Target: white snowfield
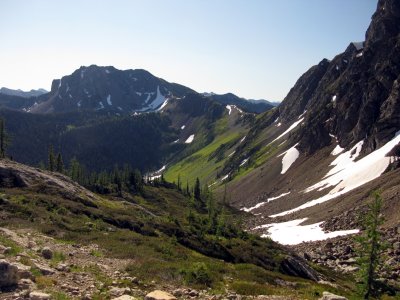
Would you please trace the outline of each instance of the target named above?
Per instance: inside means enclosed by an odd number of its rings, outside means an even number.
[[[271,142],[268,144],[271,144],[281,138],[287,134],[299,125],[304,119],[305,118],[300,116],[301,118],[297,121],[292,124],[286,131],[276,138]]]
[[[193,134],[189,136],[185,142],[187,144],[189,144],[193,142],[194,138],[195,135]]]
[[[228,110],[228,115],[230,115],[232,111],[232,109],[230,105],[226,105],[226,107]]]
[[[396,133],[394,138],[381,147],[358,161],[354,161],[358,156],[361,150],[363,141],[361,141],[355,145],[352,149],[338,156],[332,164],[335,167],[329,171],[321,181],[308,188],[304,192],[306,193],[315,190],[322,190],[330,187],[334,187],[325,195],[319,198],[310,201],[293,209],[269,216],[272,218],[287,215],[294,212],[311,207],[318,204],[328,201],[357,188],[379,177],[393,161],[397,160],[398,158],[385,156],[400,142],[400,131]],[[356,152],[352,154],[353,150]]]
[[[339,146],[341,145],[337,145],[331,153],[331,155],[335,156],[343,152],[344,150],[345,149]]]
[[[337,231],[331,232],[324,232],[320,226],[324,222],[321,222],[309,225],[299,225],[308,219],[307,218],[303,218],[280,223],[275,223],[258,226],[253,229],[262,229],[266,228],[268,231],[268,233],[262,235],[262,237],[269,237],[275,241],[287,245],[295,245],[304,242],[322,240],[339,236],[358,233],[359,229]]]
[[[107,104],[110,106],[112,106],[111,96],[110,93],[107,97]]]
[[[285,193],[283,193],[280,195],[275,197],[271,197],[266,200],[267,201],[261,202],[252,207],[248,208],[241,208],[241,210],[248,212],[249,212],[262,206],[266,204],[271,201],[281,198],[291,193],[289,192]]]
[[[297,144],[288,150],[277,156],[279,157],[283,155],[284,155],[282,159],[282,169],[281,174],[285,174],[292,164],[296,161],[300,154],[300,153],[296,148]]]
[[[161,94],[159,86],[157,86],[156,97],[151,103],[139,110],[137,111],[143,111],[154,110],[158,107],[163,105],[166,99],[166,97]],[[145,102],[149,102],[151,95],[155,94],[152,91],[151,93],[147,93],[147,98]]]
[[[181,126],[181,130],[185,129],[185,127],[187,126],[183,125]]]

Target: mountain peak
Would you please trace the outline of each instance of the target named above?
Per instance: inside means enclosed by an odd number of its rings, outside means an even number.
[[[396,0],[379,0],[376,11],[372,17],[372,21],[366,33],[366,44],[369,45],[378,41],[395,37],[400,33],[400,22],[398,21],[400,18],[400,1]]]

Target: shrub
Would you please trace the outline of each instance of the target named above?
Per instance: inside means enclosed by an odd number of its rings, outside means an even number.
[[[207,264],[201,263],[195,263],[187,270],[183,270],[182,272],[184,276],[185,281],[189,284],[194,284],[198,285],[211,286],[213,282],[212,276],[210,271],[206,265]]]

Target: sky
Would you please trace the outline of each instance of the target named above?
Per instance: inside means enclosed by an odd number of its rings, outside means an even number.
[[[52,80],[70,74],[79,67],[94,64],[101,66],[114,66],[119,69],[146,69],[154,75],[168,81],[183,84],[199,92],[233,93],[246,98],[282,101],[301,74],[324,58],[332,59],[336,55],[344,51],[351,41],[363,41],[372,16],[378,0],[133,0],[0,0],[0,86],[26,90],[41,88],[50,89]]]

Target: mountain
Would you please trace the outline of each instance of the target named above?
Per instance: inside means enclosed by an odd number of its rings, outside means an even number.
[[[278,105],[280,103],[272,102],[262,99],[258,100],[248,99],[241,98],[231,93],[223,94],[221,95],[213,93],[204,93],[201,95],[208,97],[213,100],[222,104],[227,105],[235,105],[241,109],[247,112],[252,113],[261,113],[269,110]]]
[[[48,93],[48,91],[41,89],[35,90],[33,89],[29,91],[23,91],[19,89],[17,90],[9,89],[5,87],[1,87],[3,88],[0,88],[0,94],[2,94],[12,96],[17,96],[25,98],[35,97]]]
[[[388,230],[400,226],[399,215],[400,208],[396,196],[399,192],[400,106],[399,88],[400,76],[400,2],[393,0],[380,0],[367,32],[365,42],[350,43],[346,50],[329,61],[325,59],[302,75],[279,106],[258,116],[248,131],[241,135],[241,143],[233,144],[222,143],[214,145],[214,149],[220,149],[219,158],[223,163],[216,170],[208,170],[207,174],[189,171],[181,161],[167,169],[164,177],[175,181],[178,174],[183,182],[199,175],[217,190],[220,196],[227,195],[232,205],[249,213],[248,229],[267,235],[283,243],[292,244],[317,238],[324,239],[333,236],[353,233],[360,229],[357,215],[365,211],[372,190],[380,189],[384,202],[385,225]],[[217,160],[210,156],[212,163],[216,164]],[[326,234],[322,229],[331,233]]]
[[[156,110],[170,97],[181,97],[192,90],[178,84],[170,83],[162,79],[156,77],[144,70],[118,70],[113,67],[101,67],[94,65],[87,67],[82,67],[72,73],[72,74],[53,81],[50,93],[39,97],[37,103],[30,107],[25,109],[30,112],[39,113],[64,112],[81,111],[90,110],[95,111],[102,110],[128,114],[137,111],[143,112]]]

